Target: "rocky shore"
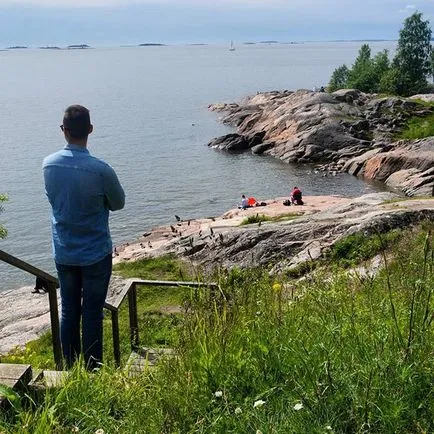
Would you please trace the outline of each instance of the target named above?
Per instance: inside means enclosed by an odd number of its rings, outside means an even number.
[[[371,180],[381,181],[409,196],[432,196],[434,185],[434,138],[429,138],[415,141],[395,140],[396,135],[403,129],[410,118],[427,116],[434,113],[434,108],[422,101],[431,101],[433,95],[418,95],[412,98],[381,97],[354,90],[341,90],[331,93],[300,90],[294,92],[287,91],[259,93],[236,104],[212,104],[210,110],[224,113],[221,121],[236,128],[236,132],[215,139],[208,143],[210,147],[229,152],[251,152],[258,155],[266,154],[294,164],[316,164],[320,170],[342,171]]]
[[[138,242],[119,247],[115,262],[127,261],[167,254],[174,254],[189,261],[194,265],[211,269],[220,266],[226,268],[237,266],[243,267],[262,266],[271,267],[270,272],[275,273],[297,267],[303,262],[320,258],[335,242],[355,232],[374,233],[383,233],[396,228],[405,228],[424,220],[434,221],[434,198],[406,199],[390,192],[367,194],[358,198],[326,197],[306,197],[305,205],[285,207],[282,198],[269,201],[266,207],[255,207],[244,210],[234,209],[217,218],[175,222],[171,225],[157,228],[145,234]],[[249,217],[255,216],[259,223],[241,224]]]
[[[434,198],[406,199],[389,192],[365,195],[358,198],[347,198],[332,196],[319,196],[305,197],[305,206],[283,206],[283,197],[266,201],[267,206],[230,210],[219,217],[204,219],[176,221],[169,225],[155,228],[133,243],[128,243],[117,247],[113,262],[130,261],[167,254],[174,254],[195,265],[209,269],[216,267],[248,267],[261,265],[270,267],[270,272],[277,273],[297,267],[304,262],[320,258],[334,242],[352,233],[360,231],[368,234],[375,232],[383,233],[395,228],[405,228],[425,220],[434,221]],[[43,294],[31,294],[31,286],[4,292],[0,300],[0,355],[33,339],[50,328],[48,297]],[[113,277],[110,288],[110,294],[119,290],[123,283],[122,279]],[[242,224],[249,217],[256,217],[258,223]]]
[[[266,200],[266,206],[231,210],[219,217],[184,221],[179,219],[143,234],[137,241],[118,246],[114,253],[114,263],[168,254],[174,254],[196,266],[205,268],[266,266],[273,274],[296,268],[307,261],[318,259],[337,241],[355,232],[372,233],[383,233],[395,228],[405,228],[425,220],[434,221],[434,200],[433,196],[434,180],[434,138],[413,141],[395,140],[395,136],[411,117],[433,115],[434,109],[419,100],[429,100],[431,96],[418,96],[413,99],[395,98],[382,98],[352,90],[342,90],[331,94],[301,90],[294,92],[285,91],[261,93],[251,97],[239,104],[213,104],[209,109],[224,113],[222,121],[235,127],[238,131],[213,140],[208,146],[227,152],[250,152],[270,155],[292,164],[315,164],[319,170],[334,172],[341,171],[383,182],[408,196],[421,196],[417,199],[407,200],[395,193],[377,193],[355,198],[328,196],[306,197],[304,206],[283,206],[283,198]],[[49,328],[48,300],[46,296],[30,294],[31,287],[2,293],[0,300],[0,354],[37,337]],[[113,278],[110,291],[117,291],[122,284],[122,279]],[[249,216],[254,223],[246,224]]]

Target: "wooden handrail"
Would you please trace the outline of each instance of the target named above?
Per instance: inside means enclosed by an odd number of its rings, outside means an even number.
[[[170,287],[204,287],[214,289],[219,289],[219,285],[215,283],[210,283],[187,281],[169,281],[129,279],[121,291],[114,296],[106,300],[104,307],[111,311],[114,357],[116,366],[119,367],[121,358],[120,347],[119,318],[119,308],[127,296],[129,303],[130,336],[132,349],[136,350],[139,344],[137,305],[137,286],[147,286],[152,285]],[[57,290],[59,283],[57,278],[32,265],[1,250],[0,251],[0,260],[42,279],[45,281],[49,298],[53,352],[56,368],[61,370],[63,365],[60,336],[60,330],[57,297]]]
[[[35,267],[28,263],[7,253],[0,249],[0,260],[18,268],[44,280],[45,281],[53,283],[59,287],[58,279],[55,277],[36,267]]]
[[[56,367],[58,370],[62,370],[63,364],[60,336],[60,329],[57,296],[57,289],[59,286],[58,279],[42,270],[20,259],[1,250],[0,251],[0,260],[29,273],[44,280],[46,289],[48,293],[49,301],[50,314],[52,337],[53,354]]]
[[[111,311],[113,339],[113,348],[115,364],[118,368],[121,361],[119,323],[119,308],[128,295],[131,350],[137,351],[139,344],[138,319],[137,306],[137,286],[151,286],[149,285],[172,287],[179,287],[181,286],[198,288],[203,287],[214,289],[220,289],[219,285],[215,283],[210,283],[186,281],[167,281],[151,280],[129,279],[120,292],[110,299],[105,302],[105,307]]]

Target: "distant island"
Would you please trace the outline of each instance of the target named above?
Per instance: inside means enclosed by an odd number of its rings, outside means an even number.
[[[204,43],[192,43],[187,45],[194,46],[206,46],[210,44]]]
[[[141,43],[143,44],[139,44],[139,46],[165,46],[165,44],[159,43]]]
[[[57,46],[43,46],[38,48],[41,48],[39,49],[52,50],[61,50],[61,48]]]
[[[254,45],[257,43],[253,42],[245,42],[242,44],[247,45]]]
[[[69,45],[67,48],[68,49],[89,49],[90,47],[89,45],[85,44],[77,44],[73,45]]]
[[[269,40],[271,41],[261,41],[258,43],[265,44],[277,44],[280,42],[273,40]]]
[[[29,47],[25,46],[11,46],[9,47],[6,48],[10,50],[13,49],[26,49]]]

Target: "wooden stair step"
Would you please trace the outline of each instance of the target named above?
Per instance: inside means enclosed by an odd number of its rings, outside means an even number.
[[[130,375],[137,375],[146,370],[151,368],[163,357],[169,357],[174,355],[174,350],[169,348],[146,348],[142,347],[131,353],[126,365],[126,369],[127,369]]]
[[[12,389],[17,391],[22,390],[28,385],[32,378],[32,369],[30,365],[24,364],[0,364],[0,385],[6,386]],[[0,396],[0,407],[6,407],[8,403],[7,398]]]
[[[64,383],[67,378],[68,371],[63,371],[43,370],[38,373],[33,379],[29,385],[31,387],[38,389],[47,389],[61,387]]]

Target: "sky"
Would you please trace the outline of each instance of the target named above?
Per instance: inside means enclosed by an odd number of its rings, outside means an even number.
[[[158,0],[0,0],[0,48],[15,45],[35,46],[56,45],[61,46],[84,43],[94,46],[133,45],[152,42],[173,44],[196,43],[227,43],[230,39],[239,43],[248,41],[275,40],[283,42],[302,41],[396,39],[405,18],[418,11],[423,13],[423,17],[434,25],[434,0],[381,0]]]

